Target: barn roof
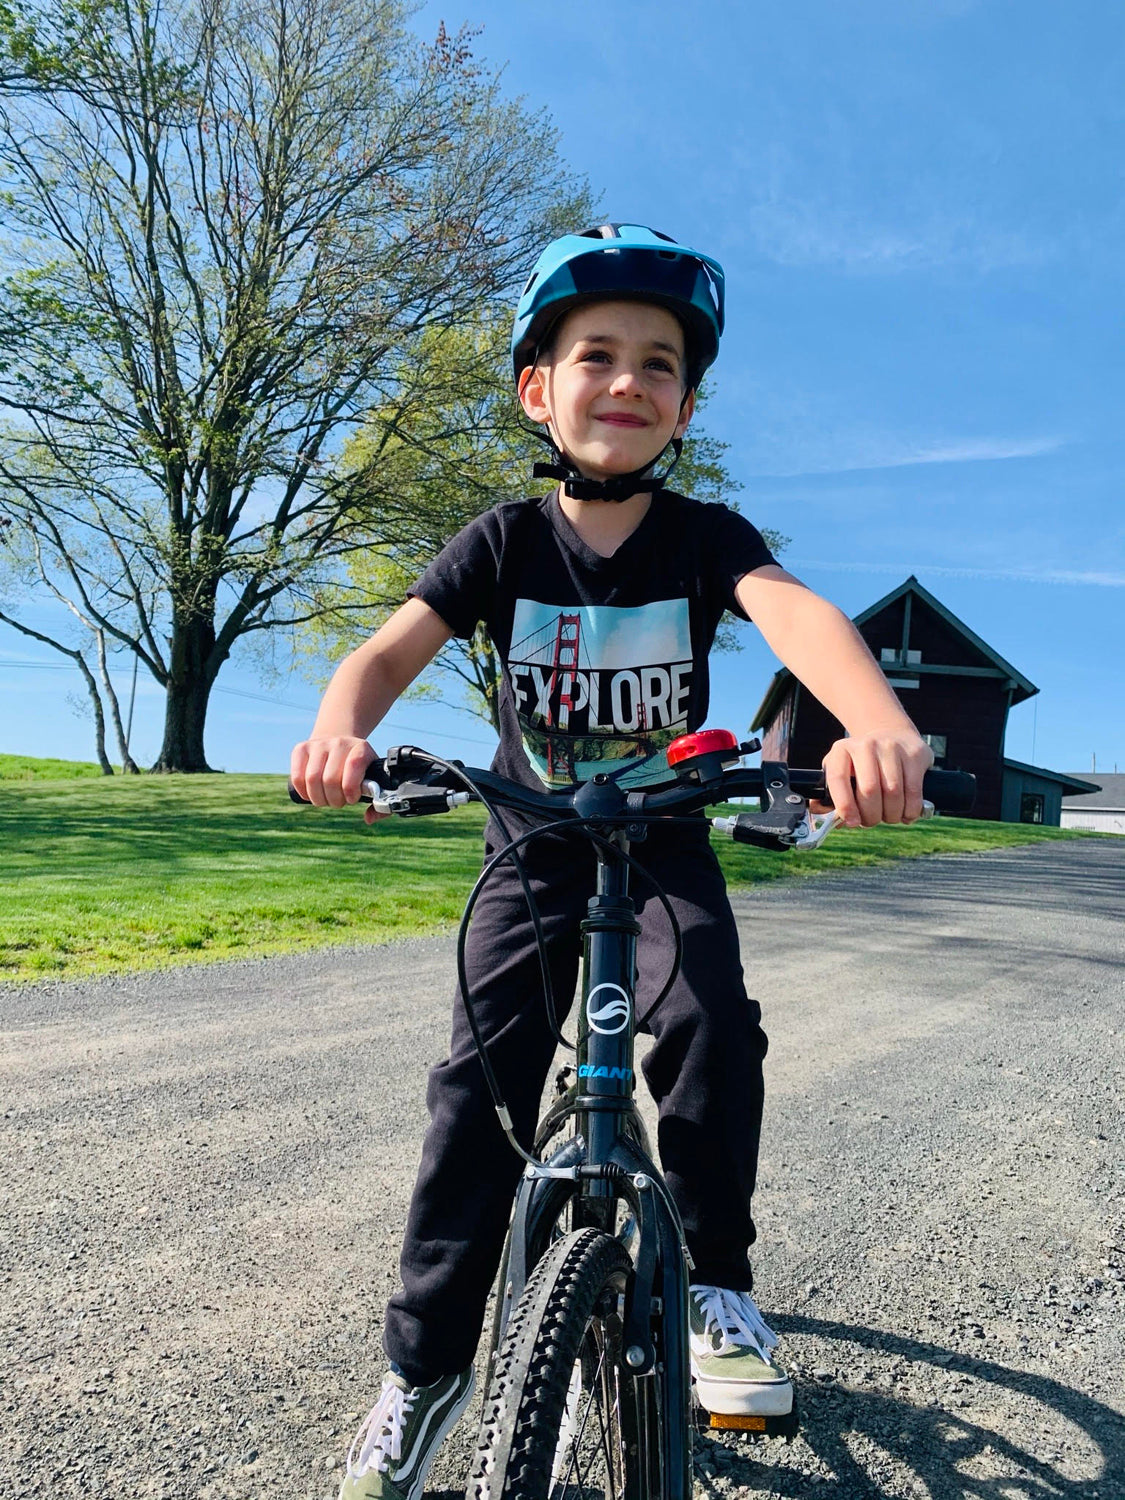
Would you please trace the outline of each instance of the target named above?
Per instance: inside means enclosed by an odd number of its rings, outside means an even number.
[[[934,612],[984,658],[988,664],[1004,674],[1014,685],[1013,704],[1024,701],[1039,692],[1037,687],[957,617],[911,575],[900,585],[854,617],[853,622],[859,629],[909,593]],[[756,730],[769,724],[780,706],[793,673],[783,666],[773,677],[752,722],[751,728]]]
[[[1058,784],[1061,789],[1061,793],[1073,806],[1091,805],[1095,799],[1090,796],[1083,796],[1079,802],[1074,800],[1080,793],[1098,793],[1102,790],[1099,785],[1070,773],[1059,772],[1021,762],[1005,756],[1003,763],[1005,770],[1011,770],[1031,775]],[[1119,780],[1125,781],[1124,775]]]
[[[1093,772],[1084,774],[1096,778],[1100,785],[1098,791],[1092,795],[1068,798],[1068,809],[1097,808],[1112,810],[1125,811],[1125,773],[1109,773]]]

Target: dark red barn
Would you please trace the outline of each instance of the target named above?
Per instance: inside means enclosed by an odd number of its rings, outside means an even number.
[[[1039,690],[912,577],[854,618],[854,622],[915,724],[934,750],[936,765],[967,770],[977,777],[978,795],[973,816],[993,820],[1060,823],[1061,796],[1089,790],[1087,782],[1004,758],[1004,739],[1009,710]],[[838,721],[784,668],[775,674],[752,725],[763,739],[763,757],[781,759],[800,766],[817,766],[833,741],[845,733]]]

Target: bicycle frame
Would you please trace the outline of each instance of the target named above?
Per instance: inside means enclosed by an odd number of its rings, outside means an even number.
[[[502,1268],[492,1346],[494,1353],[531,1272],[569,1205],[573,1229],[592,1226],[614,1235],[618,1202],[627,1203],[636,1223],[634,1270],[624,1310],[624,1347],[631,1372],[659,1383],[661,1493],[677,1500],[689,1500],[692,1491],[690,1370],[688,1342],[688,1257],[678,1213],[649,1152],[644,1127],[634,1103],[636,940],[640,928],[628,889],[629,867],[599,848],[597,886],[583,924],[583,977],[574,1082],[543,1118],[537,1134],[537,1152],[570,1120],[576,1132],[545,1161],[543,1171],[529,1166],[519,1185]],[[625,833],[615,831],[610,841],[627,850]]]

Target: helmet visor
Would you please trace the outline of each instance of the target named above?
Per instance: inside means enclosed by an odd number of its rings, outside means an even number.
[[[607,248],[603,243],[596,253],[577,257],[567,265],[578,296],[594,295],[635,297],[646,295],[691,307],[700,273],[706,274],[710,294],[717,310],[719,304],[717,291],[704,263],[692,256],[676,252]]]

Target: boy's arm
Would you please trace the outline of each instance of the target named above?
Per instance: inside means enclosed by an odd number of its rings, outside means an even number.
[[[922,777],[933,761],[932,751],[921,738],[856,628],[840,610],[808,589],[785,570],[772,564],[745,575],[736,586],[736,598],[780,659],[846,729],[849,737],[835,742],[823,761],[833,804],[848,825],[911,822],[922,814]]]
[[[340,807],[358,801],[364,771],[375,754],[367,739],[403,691],[454,634],[437,613],[421,600],[412,597],[366,642],[341,662],[327,687],[310,738],[293,748],[290,775],[297,792],[318,806]],[[368,822],[375,815],[368,809]]]

